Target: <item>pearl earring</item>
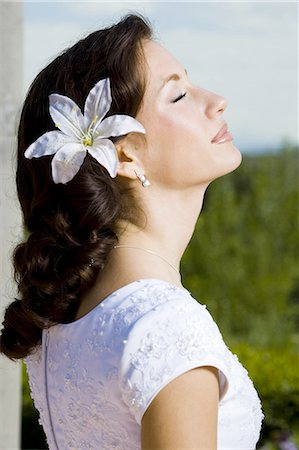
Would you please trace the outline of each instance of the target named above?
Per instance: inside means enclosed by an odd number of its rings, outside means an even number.
[[[143,187],[145,187],[145,188],[151,185],[151,184],[147,178],[146,179],[145,175],[140,172],[138,173],[135,169],[134,171],[137,177],[141,182]]]

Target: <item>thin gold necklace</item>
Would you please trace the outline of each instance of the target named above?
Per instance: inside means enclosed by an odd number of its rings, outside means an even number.
[[[179,271],[170,263],[163,257],[159,255],[151,250],[138,247],[133,246],[121,245],[116,245],[112,247],[115,248],[119,247],[128,248],[134,248],[146,251],[157,256],[162,259],[174,269],[178,274],[181,278],[181,275]]]

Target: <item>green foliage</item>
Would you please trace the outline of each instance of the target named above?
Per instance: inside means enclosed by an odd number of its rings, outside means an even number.
[[[38,424],[38,413],[34,406],[32,399],[30,395],[30,390],[28,382],[28,377],[25,364],[23,361],[22,366],[22,449],[37,449],[41,450],[47,448],[45,437],[42,427]]]
[[[274,431],[295,430],[299,431],[298,421],[299,413],[299,355],[292,346],[288,346],[282,351],[278,348],[254,348],[243,342],[230,349],[237,355],[240,361],[247,370],[257,390],[262,401],[262,405],[265,416],[265,424],[263,432],[264,439],[270,436]]]
[[[255,346],[283,347],[289,341],[297,341],[295,332],[299,314],[299,272],[298,257],[299,243],[298,210],[299,189],[298,180],[298,155],[295,150],[287,148],[276,154],[266,154],[244,157],[241,165],[235,172],[213,182],[207,192],[204,207],[195,229],[193,236],[182,261],[182,268],[184,282],[201,303],[206,303],[224,335],[231,343],[235,338],[245,340]]]

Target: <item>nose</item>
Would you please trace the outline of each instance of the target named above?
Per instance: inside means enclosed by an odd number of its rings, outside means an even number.
[[[205,109],[206,115],[210,118],[214,118],[222,115],[228,104],[227,100],[222,96],[215,93],[202,88],[198,86],[195,86],[196,92],[197,97],[200,102],[205,101]]]
[[[206,113],[208,117],[213,118],[220,116],[224,111],[226,108],[228,104],[227,100],[222,96],[219,95],[212,92],[207,91]]]

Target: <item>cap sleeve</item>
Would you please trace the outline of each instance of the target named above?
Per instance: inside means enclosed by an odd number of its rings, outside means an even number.
[[[220,401],[228,391],[229,381],[229,349],[225,344],[219,329],[205,306],[199,303],[190,295],[181,295],[162,303],[144,313],[130,328],[120,361],[119,380],[123,400],[139,425],[142,417],[149,405],[162,388],[178,376],[191,369],[206,365],[218,368],[220,393]]]

